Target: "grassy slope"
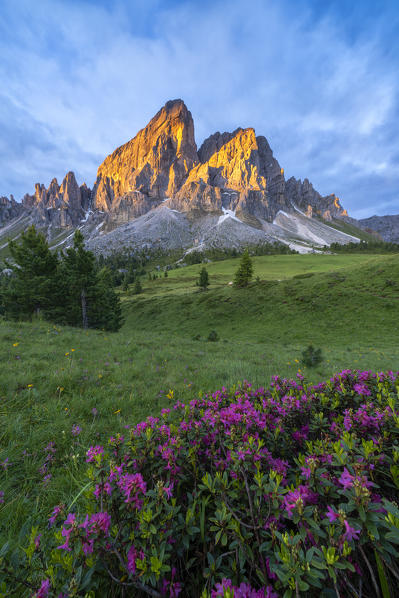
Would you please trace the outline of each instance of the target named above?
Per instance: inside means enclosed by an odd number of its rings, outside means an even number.
[[[227,286],[238,264],[237,259],[208,265],[212,286],[207,292],[199,292],[194,285],[200,266],[171,271],[169,277],[143,283],[145,292],[138,296],[123,295],[126,323],[118,334],[54,327],[44,322],[22,323],[0,322],[0,464],[8,457],[12,465],[1,472],[0,489],[5,491],[5,504],[0,506],[3,534],[13,537],[27,517],[33,522],[50,511],[53,505],[62,500],[68,501],[79,492],[84,466],[84,455],[87,445],[104,441],[109,433],[126,432],[125,427],[170,404],[169,389],[174,389],[174,398],[188,399],[200,392],[231,385],[245,378],[259,385],[269,383],[271,375],[295,376],[302,350],[310,342],[323,349],[326,360],[314,370],[304,371],[311,381],[317,381],[342,368],[397,369],[399,362],[399,348],[397,344],[399,299],[399,256],[313,256],[260,257],[255,259],[255,272],[262,280],[247,289],[237,290]],[[45,459],[44,449],[51,440],[57,444],[56,465],[49,470],[54,477],[44,485],[39,470]],[[212,343],[205,340],[211,329],[217,329],[221,342]],[[83,429],[76,438],[70,432],[75,423]],[[291,278],[306,271],[316,273],[308,278]],[[199,333],[202,340],[191,340]],[[98,410],[98,415],[91,414],[94,407]]]

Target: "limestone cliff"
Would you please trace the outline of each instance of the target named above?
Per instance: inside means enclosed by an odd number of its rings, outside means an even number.
[[[12,194],[9,199],[4,196],[0,197],[0,226],[6,225],[7,223],[15,218],[19,217],[24,210],[22,205],[15,200]]]
[[[98,170],[97,178],[93,191],[93,206],[101,210],[117,213],[119,209],[126,212],[127,218],[136,216],[156,205],[160,200],[174,195],[184,182],[189,172],[198,159],[194,133],[194,126],[192,116],[182,100],[174,100],[166,103],[145,128],[140,131],[132,140],[118,148],[103,161]]]
[[[34,217],[38,224],[50,224],[56,227],[62,228],[78,225],[88,208],[90,203],[91,191],[85,184],[79,187],[73,172],[68,172],[60,187],[55,177],[51,182],[47,190],[43,184],[36,183],[35,188],[35,193],[32,195],[26,194],[22,201],[22,205],[29,210]]]
[[[286,182],[285,190],[286,196],[289,202],[297,207],[309,217],[317,216],[329,221],[335,218],[342,218],[348,215],[346,210],[341,206],[339,198],[334,194],[326,196],[321,196],[314,188],[307,178],[302,181],[292,177]]]

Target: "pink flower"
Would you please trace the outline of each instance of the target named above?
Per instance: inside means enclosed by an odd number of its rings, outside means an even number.
[[[348,489],[348,488],[352,487],[353,484],[354,476],[351,475],[347,469],[348,468],[344,468],[344,471],[340,477],[338,481],[343,486],[344,490]]]
[[[135,562],[138,555],[138,554],[133,544],[128,551],[127,560],[127,570],[130,574],[134,575],[136,570],[136,562]]]
[[[326,517],[330,522],[331,524],[339,518],[339,515],[335,512],[331,506],[328,506],[327,508]]]
[[[50,579],[45,579],[47,580],[43,580],[39,589],[34,595],[34,598],[47,598],[50,588]]]
[[[347,521],[345,519],[344,523],[345,529],[346,530],[343,535],[344,540],[350,541],[353,540],[358,540],[361,532],[361,530],[355,530],[357,529],[351,527]]]

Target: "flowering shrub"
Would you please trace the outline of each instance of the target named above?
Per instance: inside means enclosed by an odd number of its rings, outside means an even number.
[[[56,505],[49,517],[49,530],[33,529],[25,557],[19,559],[20,574],[14,572],[3,549],[2,574],[9,583],[16,577],[27,580],[31,596],[133,596],[269,598],[297,596],[395,596],[392,589],[398,578],[399,510],[396,502],[399,486],[399,374],[362,372],[346,370],[324,383],[308,387],[299,373],[296,380],[273,378],[270,388],[253,389],[248,382],[228,392],[226,388],[186,404],[180,402],[130,429],[128,437],[111,437],[107,446],[91,446],[87,452],[88,481],[81,494],[86,496],[86,511]]]

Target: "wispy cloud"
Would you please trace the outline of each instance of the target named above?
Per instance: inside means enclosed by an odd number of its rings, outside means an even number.
[[[54,175],[61,179],[67,170],[74,169],[80,179],[92,185],[98,165],[109,152],[135,135],[167,99],[182,97],[194,115],[197,143],[216,130],[231,130],[239,126],[252,126],[267,137],[287,176],[308,177],[322,194],[336,192],[353,215],[399,211],[399,173],[398,48],[389,36],[396,13],[382,13],[378,20],[365,21],[367,26],[337,10],[321,12],[294,0],[245,2],[241,0],[206,2],[96,2],[3,0],[0,15],[0,76],[3,83],[0,99],[0,194],[14,193],[19,198],[38,180],[47,184]]]

